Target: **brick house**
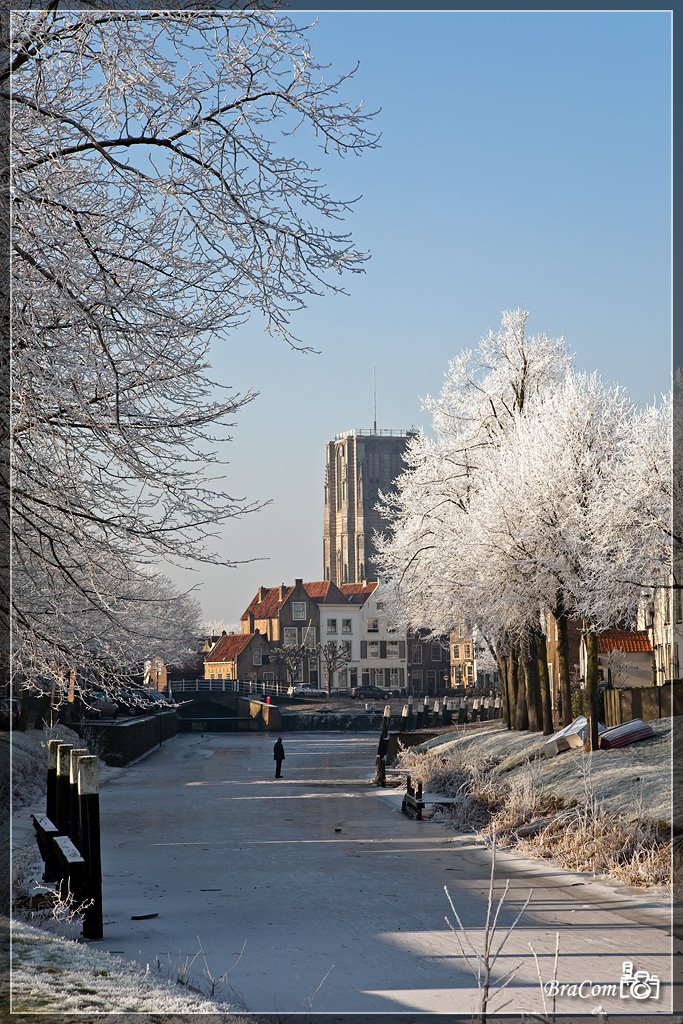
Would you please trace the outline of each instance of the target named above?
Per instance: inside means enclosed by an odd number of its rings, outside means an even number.
[[[314,649],[320,639],[319,606],[329,598],[336,598],[339,592],[331,581],[304,583],[302,579],[296,579],[294,586],[260,587],[241,618],[241,626],[244,635],[258,629],[270,642],[271,648],[304,645]],[[301,682],[317,687],[320,679],[320,668],[317,654],[303,660],[294,681]],[[273,658],[269,671],[274,671],[273,680],[287,681],[285,667],[281,664],[276,664]]]
[[[448,688],[450,676],[448,643],[443,638],[430,636],[427,629],[409,631],[407,637],[407,647],[409,678],[409,692],[415,694],[438,695]]]
[[[466,622],[461,621],[452,632],[449,639],[450,657],[450,688],[469,687],[474,687],[476,679],[476,654],[475,641],[471,627]]]
[[[255,682],[266,682],[276,680],[270,660],[271,646],[266,636],[257,630],[250,633],[231,634],[223,633],[218,641],[204,659],[204,679],[247,680]]]

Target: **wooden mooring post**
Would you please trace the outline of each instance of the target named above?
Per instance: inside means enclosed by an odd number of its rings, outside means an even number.
[[[403,705],[400,726],[400,732],[404,733],[408,731],[409,713],[409,704]]]
[[[60,742],[57,748],[56,789],[55,812],[53,820],[62,835],[70,836],[70,825],[69,821],[70,809],[70,752],[74,745]]]
[[[375,784],[381,786],[386,786],[386,757],[388,746],[388,736],[391,712],[390,705],[385,705],[376,759],[376,769]]]
[[[85,862],[85,880],[83,888],[83,898],[86,905],[83,914],[83,937],[89,939],[101,939],[103,935],[101,861],[98,764],[96,756],[79,756],[78,761],[77,777],[79,816],[80,852]]]
[[[48,819],[54,823],[56,822],[56,789],[57,767],[57,749],[61,741],[54,739],[50,739],[47,744],[47,776],[46,799],[46,815]]]
[[[408,731],[412,730],[414,722],[413,695],[408,696],[408,718],[407,729]]]
[[[78,776],[77,774],[79,757],[88,755],[89,751],[85,748],[71,748],[69,755],[69,830],[68,835],[72,842],[80,849],[79,805],[78,798]]]

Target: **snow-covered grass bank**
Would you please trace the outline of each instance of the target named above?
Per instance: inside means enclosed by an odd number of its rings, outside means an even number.
[[[508,732],[501,723],[476,731],[459,730],[433,739],[399,754],[399,766],[421,780],[426,791],[452,796],[455,806],[445,814],[457,829],[472,828],[489,834],[495,828],[500,844],[517,848],[521,854],[552,859],[561,866],[616,878],[631,885],[664,890],[671,885],[671,719],[652,722],[655,737],[624,748],[585,754],[578,748],[547,759],[540,756],[543,739],[536,734]]]
[[[12,773],[4,779],[6,803],[11,792],[13,816],[12,845],[12,873],[14,917],[11,927],[12,1010],[16,1013],[100,1014],[104,1012],[122,1014],[143,1013],[155,1015],[209,1013],[221,1015],[220,1020],[227,1022],[237,1019],[228,1015],[236,1007],[198,992],[193,993],[174,978],[165,979],[154,964],[146,971],[134,962],[113,956],[93,945],[88,945],[66,936],[64,932],[78,934],[79,925],[58,924],[47,909],[30,910],[34,899],[41,889],[42,862],[28,821],[31,811],[43,811],[46,794],[46,743],[49,738],[59,738],[80,746],[83,740],[63,725],[53,730],[14,732],[11,741]],[[105,784],[126,769],[108,767],[100,761],[100,783]],[[0,757],[9,760],[10,735],[3,732],[0,736]],[[9,921],[0,919],[3,930],[10,931]]]
[[[22,921],[14,921],[11,929],[12,941],[11,965],[12,1013],[100,1014],[104,1012],[122,1014],[144,1013],[156,1015],[210,1013],[220,1015],[225,1024],[238,1019],[230,1016],[231,1007],[226,1004],[209,1000],[180,988],[177,982],[165,980],[154,973],[153,966],[146,970],[133,963],[111,955],[93,946],[66,939],[33,927]]]

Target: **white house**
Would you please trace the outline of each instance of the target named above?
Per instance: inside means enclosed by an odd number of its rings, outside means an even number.
[[[376,581],[364,581],[360,583],[338,585],[338,589],[344,600],[334,602],[328,597],[319,605],[320,621],[320,643],[325,644],[331,641],[345,645],[349,655],[347,663],[334,671],[330,681],[324,662],[320,665],[323,685],[331,691],[350,688],[362,684],[370,684],[393,690],[404,690],[407,684],[407,656],[405,636],[401,636],[390,628],[382,605],[380,588]]]

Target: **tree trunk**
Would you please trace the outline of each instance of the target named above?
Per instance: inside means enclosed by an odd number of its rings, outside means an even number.
[[[553,613],[557,622],[558,634],[558,689],[561,698],[562,722],[563,726],[569,725],[572,720],[571,693],[571,686],[569,656],[568,621],[562,593],[558,591],[556,605]]]
[[[585,634],[586,654],[586,678],[585,682],[588,705],[588,746],[591,751],[598,750],[598,727],[600,707],[599,681],[598,670],[598,633],[586,626]]]
[[[538,673],[536,636],[532,633],[524,640],[523,657],[523,664],[527,706],[528,710],[528,727],[530,731],[537,732],[542,730],[542,715],[540,685]]]
[[[525,731],[528,727],[528,713],[525,689],[523,681],[520,677],[519,650],[515,644],[511,643],[508,659],[511,702],[511,715],[512,727],[518,731]]]
[[[536,651],[542,714],[542,727],[544,735],[551,735],[553,731],[553,724],[552,705],[548,667],[546,637],[539,629],[536,634]]]
[[[495,656],[499,674],[499,684],[502,701],[502,716],[505,721],[508,730],[512,730],[511,707],[508,679],[508,664],[505,657],[496,651]]]

